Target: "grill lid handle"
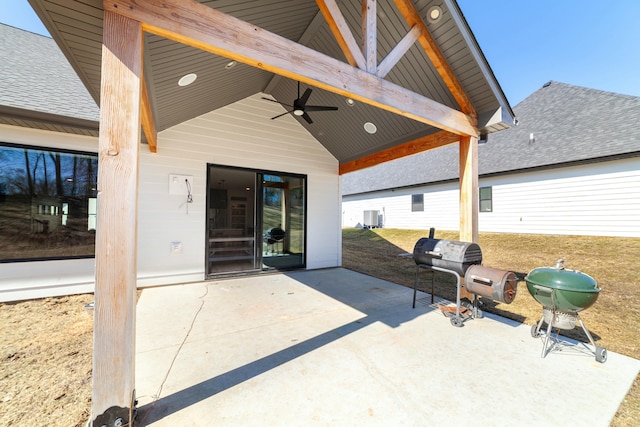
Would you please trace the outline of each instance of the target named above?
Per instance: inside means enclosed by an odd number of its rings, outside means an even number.
[[[475,282],[484,284],[488,286],[490,286],[494,283],[493,282],[491,279],[477,276],[475,275],[471,275],[470,278]]]
[[[431,251],[425,251],[425,254],[434,258],[439,258],[440,260],[443,256],[442,253]]]

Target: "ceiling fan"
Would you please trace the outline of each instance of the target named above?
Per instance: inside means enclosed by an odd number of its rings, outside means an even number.
[[[300,95],[300,83],[298,80],[298,97],[294,100],[292,105],[282,103],[270,98],[262,97],[262,99],[278,103],[286,107],[292,108],[291,110],[271,118],[272,120],[283,116],[292,113],[297,116],[301,116],[307,123],[312,124],[313,122],[311,118],[306,112],[329,111],[333,111],[338,110],[338,107],[332,106],[324,106],[306,105],[307,102],[312,92],[312,88],[307,88],[301,98]]]

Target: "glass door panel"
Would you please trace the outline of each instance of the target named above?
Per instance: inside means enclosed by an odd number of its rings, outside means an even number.
[[[255,212],[256,184],[256,174],[252,171],[231,168],[210,166],[209,171],[208,224],[207,259],[207,271],[208,275],[222,274],[255,270],[257,265]]]
[[[304,177],[288,175],[262,173],[259,177],[262,187],[261,213],[260,211],[262,234],[262,267],[266,269],[283,269],[300,268],[305,266],[305,204],[306,184]]]

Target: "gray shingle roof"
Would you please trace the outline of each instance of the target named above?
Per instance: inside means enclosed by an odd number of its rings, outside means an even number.
[[[640,97],[628,96],[551,81],[513,108],[519,122],[517,126],[489,135],[488,143],[479,146],[479,176],[536,168],[550,167],[618,156],[640,155]],[[458,143],[400,159],[342,176],[342,191],[345,195],[452,180],[457,180],[459,175],[458,158]]]
[[[4,107],[2,111],[34,111],[56,116],[97,122],[99,118],[99,109],[53,39],[0,23],[0,107]]]

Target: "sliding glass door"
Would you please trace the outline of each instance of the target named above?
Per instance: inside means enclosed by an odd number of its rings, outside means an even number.
[[[262,271],[262,270],[304,268],[305,264],[305,240],[306,178],[302,176],[210,165],[208,173],[207,230],[207,276],[213,276]]]

